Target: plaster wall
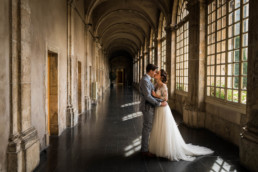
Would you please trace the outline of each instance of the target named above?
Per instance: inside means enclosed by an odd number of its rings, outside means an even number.
[[[85,67],[85,48],[86,50],[85,44],[85,40],[84,36],[85,32],[84,22],[82,21],[84,14],[84,10],[83,8],[84,4],[83,0],[79,0],[81,1],[76,1],[75,6],[77,10],[73,10],[73,29],[72,38],[73,42],[72,49],[72,103],[74,108],[74,112],[78,114],[78,62],[81,62],[81,82],[82,90],[81,101],[82,109],[83,111],[85,105],[85,101],[84,96],[85,96],[84,91],[85,77],[84,73]]]
[[[31,39],[32,37],[31,43],[32,47],[31,49],[32,53],[31,66],[31,79],[32,83],[31,88],[32,93],[31,94],[32,99],[31,103],[32,117],[32,124],[37,128],[38,134],[40,140],[41,150],[47,146],[46,138],[48,121],[47,106],[47,79],[48,69],[47,65],[48,51],[52,52],[57,53],[58,57],[58,118],[58,123],[59,133],[60,135],[65,128],[66,117],[65,119],[67,95],[67,26],[67,4],[65,0],[59,0],[53,1],[49,0],[43,1],[36,1],[30,0],[31,12],[31,33],[32,31]]]

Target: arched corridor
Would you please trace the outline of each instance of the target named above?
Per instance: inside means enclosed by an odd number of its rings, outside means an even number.
[[[198,157],[194,162],[180,161],[172,161],[162,158],[146,158],[142,157],[139,151],[140,147],[142,124],[142,114],[139,110],[139,93],[131,88],[125,88],[120,86],[107,91],[106,96],[90,111],[80,116],[79,122],[77,126],[71,129],[66,130],[60,137],[50,137],[50,146],[41,156],[41,162],[36,171],[91,171],[130,172],[135,171],[139,172],[148,171],[165,171],[188,172],[196,171],[200,172],[213,171],[247,171],[240,164],[238,155],[239,149],[230,143],[223,140],[207,130],[193,129],[187,127],[182,124],[182,118],[174,111],[174,115],[179,126],[181,132],[186,142],[209,147],[216,151],[213,155]]]
[[[223,167],[225,171],[233,170],[240,171],[258,171],[258,28],[258,0],[43,0],[0,0],[0,110],[0,172],[14,171],[23,172],[53,170],[61,171],[74,168],[79,170],[100,171],[110,167],[109,171],[133,170],[150,171],[188,170],[193,167],[197,171],[211,170],[216,171]],[[168,73],[168,103],[180,125],[180,129],[186,141],[203,145],[216,150],[214,155],[202,157],[193,162],[171,162],[158,158],[146,160],[139,156],[139,147],[142,118],[139,109],[139,82],[146,73],[147,64],[154,64]]]

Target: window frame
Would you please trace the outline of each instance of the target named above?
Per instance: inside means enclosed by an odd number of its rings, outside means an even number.
[[[205,19],[206,23],[206,41],[205,46],[206,44],[205,75],[206,80],[205,85],[205,102],[214,104],[222,104],[226,107],[227,106],[232,109],[237,110],[244,114],[246,109],[246,104],[241,102],[241,93],[245,91],[246,93],[246,102],[247,100],[247,88],[242,90],[241,86],[242,82],[242,78],[247,77],[247,73],[242,75],[242,65],[246,62],[248,66],[248,51],[247,54],[247,60],[243,61],[243,57],[242,50],[246,48],[248,49],[248,45],[243,47],[243,37],[246,33],[248,38],[249,26],[246,32],[243,32],[243,25],[244,21],[249,21],[249,15],[244,18],[243,15],[243,9],[245,5],[249,5],[249,1],[243,3],[244,0],[240,0],[240,5],[236,9],[235,7],[229,12],[229,4],[231,0],[222,0],[221,2],[226,1],[219,6],[218,7],[217,0],[208,0],[206,8],[206,15]],[[208,66],[212,66],[210,62],[208,65],[208,56],[213,56],[208,51],[208,46],[213,45],[211,44],[215,45],[214,52],[214,75],[212,75],[214,78],[214,96],[211,96],[211,92],[208,96],[208,87],[212,88],[212,85],[208,85],[208,76],[212,76],[207,74]],[[216,78],[223,76],[221,74],[217,74],[217,65],[225,65],[224,83],[225,85],[223,88],[221,84],[217,87]],[[233,60],[229,62],[228,59],[229,53],[239,51],[238,62]],[[229,50],[229,41],[232,39],[234,42],[236,37],[239,37],[239,44],[237,49],[233,44],[233,48]],[[229,68],[228,70],[229,65],[232,65],[232,71],[234,68],[234,64],[238,64],[239,68],[238,69],[238,74],[236,74],[231,71],[232,75],[229,75]],[[224,64],[220,63],[216,64],[218,60],[216,55],[225,53],[225,60]],[[230,27],[234,28],[239,23],[239,33],[237,34],[233,33],[236,32],[232,30],[232,37],[229,36],[229,31]],[[219,94],[219,97],[216,96],[216,88],[224,89],[224,98],[223,100]],[[224,28],[226,32],[225,39],[218,40],[218,32],[222,31]],[[225,41],[225,50],[218,51],[217,47],[218,43],[223,43],[221,42]],[[238,90],[238,101],[234,103],[233,96],[233,90]],[[233,77],[238,77],[238,88],[234,89]],[[214,2],[215,2],[216,7],[214,11],[209,12],[209,5]],[[215,23],[215,31],[209,33],[209,27],[211,23]],[[215,20],[213,20],[209,24],[208,20],[210,14],[215,13]],[[215,41],[209,45],[209,37],[213,34],[215,34]],[[239,19],[240,20],[234,21],[236,11],[240,10]],[[228,90],[232,90],[232,101],[228,100]],[[231,82],[232,88],[228,88],[228,78],[232,78]],[[222,26],[222,20],[225,16],[226,20],[226,24],[225,27]],[[226,5],[226,13],[223,17],[223,5]],[[217,23],[221,18],[221,28],[218,29]],[[233,14],[232,20],[232,24],[229,24],[230,14]],[[221,15],[222,16],[218,17],[218,11],[221,7]]]

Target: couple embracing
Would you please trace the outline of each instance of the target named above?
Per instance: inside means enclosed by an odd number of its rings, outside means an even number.
[[[143,115],[142,143],[141,148],[142,155],[152,157],[156,156],[161,157],[167,158],[170,160],[183,160],[190,161],[194,160],[196,156],[212,154],[214,152],[207,148],[190,144],[186,144],[181,135],[176,123],[174,119],[170,108],[166,101],[168,100],[168,89],[166,84],[167,80],[167,75],[166,71],[162,69],[159,71],[157,71],[158,67],[152,64],[148,64],[146,68],[146,74],[142,78],[140,82],[139,89],[141,98],[140,109],[142,111]],[[156,82],[155,88],[151,81],[151,78],[154,78]]]

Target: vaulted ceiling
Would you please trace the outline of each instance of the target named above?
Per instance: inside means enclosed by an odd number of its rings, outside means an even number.
[[[151,29],[157,30],[160,12],[164,14],[167,22],[170,22],[170,17],[172,5],[172,0],[85,0],[86,22],[92,26],[92,31],[95,37],[98,37],[101,44],[109,57],[118,52],[125,52],[129,53],[133,57],[144,44],[145,38],[149,37]]]

